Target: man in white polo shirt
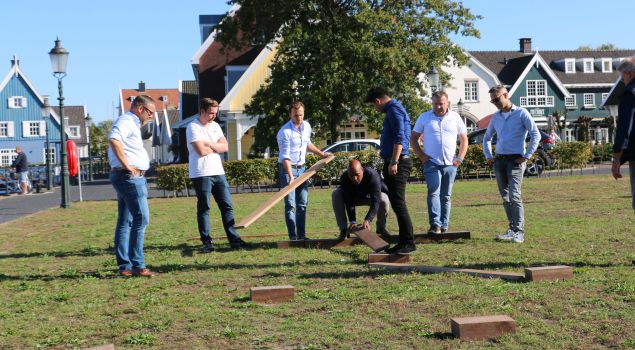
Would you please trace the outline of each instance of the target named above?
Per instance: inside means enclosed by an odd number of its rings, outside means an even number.
[[[147,199],[147,188],[144,174],[149,168],[149,157],[143,146],[140,128],[153,118],[156,110],[153,100],[145,95],[140,95],[133,100],[130,111],[124,114],[117,119],[110,130],[108,156],[111,169],[109,178],[117,193],[118,201],[118,214],[114,240],[117,264],[119,265],[119,275],[124,276],[137,276],[150,277],[156,275],[145,267],[143,248],[145,230],[149,222],[149,211]]]
[[[228,151],[228,143],[219,124],[215,120],[217,116],[219,103],[211,98],[204,98],[200,100],[199,117],[188,125],[186,132],[187,143],[189,154],[189,176],[192,181],[197,197],[197,221],[200,237],[203,244],[202,251],[206,253],[215,250],[210,235],[210,225],[209,214],[211,206],[210,195],[212,195],[220,210],[223,226],[230,245],[233,249],[248,248],[248,244],[242,240],[236,231],[233,209],[233,205],[220,154]]]
[[[451,200],[452,188],[457,170],[463,161],[468,148],[467,130],[465,124],[458,113],[449,110],[448,95],[443,91],[438,91],[432,94],[433,109],[420,115],[416,122],[411,135],[410,144],[423,165],[423,171],[428,189],[427,202],[430,228],[428,233],[437,234],[447,232],[450,220]],[[457,137],[460,142],[458,156],[456,152]],[[423,135],[423,150],[419,143],[419,139]]]

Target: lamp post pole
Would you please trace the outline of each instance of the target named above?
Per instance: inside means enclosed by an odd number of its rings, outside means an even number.
[[[427,76],[430,86],[432,93],[433,93],[439,90],[440,81],[439,78],[439,74],[435,67],[433,66],[429,73],[428,72]]]
[[[88,181],[91,182],[94,180],[93,175],[93,167],[92,156],[91,147],[90,134],[90,130],[92,123],[92,119],[88,113],[87,114],[86,118],[87,128],[86,126],[87,131],[86,136],[87,134],[88,152],[89,168]]]
[[[64,49],[61,45],[61,41],[56,38],[54,47],[49,53],[53,70],[53,75],[57,78],[58,82],[59,98],[58,96],[60,114],[61,134],[61,160],[60,162],[62,170],[61,193],[61,202],[60,207],[65,208],[69,208],[71,205],[69,187],[69,172],[67,160],[66,135],[66,124],[64,114],[64,103],[62,79],[66,76],[66,68],[69,52]]]
[[[50,140],[50,136],[49,136],[51,129],[49,125],[50,115],[50,106],[48,100],[48,95],[44,99],[44,104],[42,110],[42,115],[45,122],[46,144],[46,148],[45,155],[46,159],[47,179],[47,191],[51,191],[52,188],[53,176],[51,168],[51,163]]]

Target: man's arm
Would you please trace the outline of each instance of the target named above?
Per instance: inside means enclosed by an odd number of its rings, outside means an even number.
[[[423,164],[426,163],[429,158],[429,156],[425,154],[419,143],[419,140],[422,135],[423,134],[412,130],[410,140],[410,144],[413,150],[417,156],[421,161]]]
[[[356,223],[356,213],[354,204],[354,200],[353,196],[354,188],[352,184],[348,178],[348,173],[344,172],[340,179],[341,188],[343,197],[344,204],[349,222],[350,223]]]
[[[467,134],[463,133],[465,134],[459,134],[458,139],[459,137],[459,150],[458,155],[453,161],[453,165],[456,166],[460,166],[464,159],[468,149],[468,139]]]
[[[495,131],[493,124],[494,124],[494,115],[491,119],[484,136],[483,141],[483,152],[490,165],[494,161],[492,160],[493,156],[492,153],[491,140]]]
[[[325,158],[330,155],[329,154],[328,152],[324,152],[322,151],[316,146],[312,143],[309,143],[308,147],[307,145],[307,150],[321,157],[321,158]]]
[[[380,205],[381,197],[381,180],[378,174],[373,174],[368,185],[369,187],[370,200],[370,204],[369,209],[366,216],[364,224],[365,228],[370,229],[370,224],[375,217],[378,211]]]
[[[192,142],[192,144],[195,150],[201,157],[204,156],[215,153],[223,153],[228,151],[228,143],[225,137],[223,135],[217,142],[205,141],[200,140]]]
[[[136,168],[128,164],[127,159],[125,155],[123,143],[116,139],[109,139],[109,144],[114,153],[116,157],[119,161],[124,169],[129,170],[134,177],[140,172]]]

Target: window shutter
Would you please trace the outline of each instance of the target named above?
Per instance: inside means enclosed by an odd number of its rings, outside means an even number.
[[[25,121],[22,121],[22,133],[23,137],[26,137],[31,136],[30,133],[29,122]]]
[[[9,97],[8,100],[8,108],[13,109],[11,108],[15,108],[14,105],[14,99],[13,97]]]
[[[27,106],[27,98],[25,97],[21,97],[21,106],[22,108],[26,108]]]
[[[14,137],[15,133],[14,132],[14,123],[13,121],[9,121],[7,124],[8,130],[8,137]]]
[[[44,121],[40,121],[39,136],[46,136],[46,122]]]

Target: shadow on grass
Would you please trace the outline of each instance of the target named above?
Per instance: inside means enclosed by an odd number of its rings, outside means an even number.
[[[90,247],[77,251],[61,251],[39,252],[4,254],[0,254],[0,259],[16,259],[27,258],[50,257],[58,258],[75,257],[87,257],[105,255],[114,255],[114,247],[102,248],[94,248]],[[200,246],[194,245],[194,246],[183,243],[176,245],[146,245],[143,252],[156,251],[181,250],[181,255],[185,257],[191,257],[199,250]],[[277,242],[255,242],[250,244],[252,249],[277,249]],[[215,250],[218,252],[226,252],[235,250],[228,246],[222,245]]]
[[[435,332],[428,334],[422,336],[425,338],[427,338],[441,340],[453,339],[455,338],[453,334],[449,332]]]

